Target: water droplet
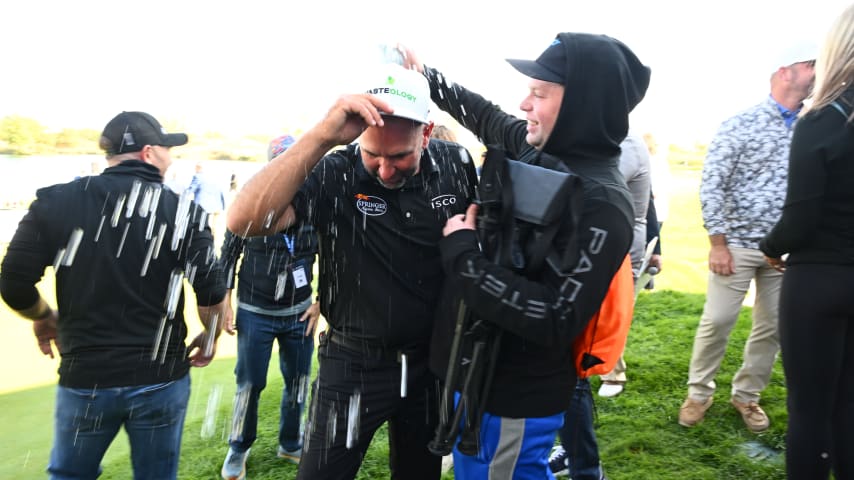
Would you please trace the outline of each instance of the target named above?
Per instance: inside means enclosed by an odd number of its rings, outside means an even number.
[[[400,357],[401,370],[400,393],[400,398],[406,398],[407,394],[407,390],[408,380],[407,382],[408,374],[408,370],[407,355],[401,352]]]
[[[116,258],[120,258],[126,238],[129,230],[130,224],[131,223],[126,223],[123,231],[119,246],[118,247],[116,255]]]
[[[141,187],[141,180],[134,180],[130,194],[128,198],[126,211],[125,216],[127,219],[132,217],[135,206],[138,199]]]
[[[146,240],[150,240],[152,238],[155,222],[156,224],[156,216],[155,214],[151,214],[151,215],[148,219],[146,227],[145,238]]]
[[[199,224],[198,231],[203,231],[207,225],[207,223],[208,215],[206,211],[200,207],[197,207],[200,215],[199,216]]]
[[[189,263],[189,260],[186,265],[187,277],[190,284],[193,284],[197,271],[197,266],[193,264]]]
[[[230,433],[229,440],[236,440],[241,438],[244,427],[245,419],[252,387],[252,383],[246,383],[238,386],[237,392],[235,394],[232,418],[231,432]]]
[[[168,350],[168,347],[171,336],[172,329],[172,325],[171,323],[167,325],[165,333],[163,340],[163,345],[160,351],[160,358],[159,362],[162,366],[165,362],[165,357]]]
[[[278,274],[277,279],[274,296],[274,300],[278,300],[282,298],[287,281],[287,271]]]
[[[53,263],[53,267],[54,271],[58,270],[65,256],[66,248],[62,248],[58,250]]]
[[[161,319],[153,344],[152,352],[151,357],[151,361],[153,361],[157,358],[158,354],[163,333],[165,328],[167,318],[164,314]]]
[[[142,267],[140,272],[140,276],[145,276],[147,272],[153,253],[154,249],[156,245],[157,239],[155,238],[149,242],[149,244]]]
[[[113,212],[111,219],[111,225],[113,228],[117,227],[121,213],[121,211],[125,203],[126,198],[126,194],[121,194],[118,199]]]
[[[174,224],[175,228],[172,239],[171,248],[175,252],[187,232],[189,223],[190,207],[192,203],[191,194],[189,190],[185,190],[180,196]]]
[[[154,213],[157,209],[159,202],[159,200],[163,187],[161,186],[153,189],[153,195],[149,207],[149,213]]]
[[[326,448],[332,447],[331,446],[335,440],[337,430],[337,412],[336,403],[333,402],[328,413],[326,439]]]
[[[106,217],[105,215],[102,215],[101,219],[98,226],[94,240],[96,244],[99,240],[100,236]]]
[[[150,207],[153,195],[154,190],[150,185],[146,187],[137,213],[143,218],[146,218],[150,212]]]
[[[173,319],[174,317],[180,295],[182,291],[182,284],[183,274],[180,269],[174,269],[171,274],[169,285],[167,291],[167,315],[169,319]]]
[[[214,313],[211,318],[210,325],[206,336],[203,350],[203,354],[207,357],[213,356],[216,337],[215,334],[219,329],[219,313]]]
[[[201,430],[201,438],[210,438],[214,435],[216,423],[216,417],[217,413],[222,391],[221,385],[215,385],[211,388],[207,403],[205,415]]]
[[[158,258],[160,249],[161,249],[162,243],[165,236],[166,224],[161,222],[156,239],[156,246],[153,254],[153,258],[156,259]]]
[[[301,404],[305,402],[308,386],[310,379],[308,375],[299,375],[298,385],[297,404]]]
[[[347,429],[346,448],[351,449],[358,440],[360,417],[360,402],[361,396],[359,390],[357,390],[350,396],[348,408],[348,420]]]
[[[83,236],[84,231],[80,228],[75,228],[72,232],[67,243],[61,263],[62,266],[68,266],[72,265]]]

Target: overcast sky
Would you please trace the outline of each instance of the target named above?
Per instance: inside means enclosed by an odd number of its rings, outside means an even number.
[[[360,67],[375,59],[378,43],[400,41],[413,47],[423,61],[516,114],[525,90],[525,79],[502,60],[508,57],[535,58],[560,30],[610,34],[628,44],[653,71],[650,92],[633,117],[633,124],[670,142],[707,141],[721,120],[767,96],[772,60],[783,44],[796,37],[820,41],[830,22],[849,2],[841,0],[739,0],[673,2],[669,0],[466,2],[462,0],[419,2],[220,0],[69,1],[47,0],[5,0],[0,9],[0,116],[16,114],[33,117],[52,128],[85,127],[99,129],[120,110],[143,110],[193,132],[256,133],[273,135],[284,129],[313,124],[340,94],[364,89],[359,80]]]

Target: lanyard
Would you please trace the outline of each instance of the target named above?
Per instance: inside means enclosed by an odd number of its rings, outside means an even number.
[[[293,257],[294,253],[294,245],[295,241],[294,237],[283,233],[283,237],[290,255]]]

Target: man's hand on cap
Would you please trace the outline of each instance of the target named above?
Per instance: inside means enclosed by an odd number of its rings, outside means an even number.
[[[392,109],[386,102],[369,94],[342,95],[330,109],[319,127],[324,138],[338,145],[348,144],[360,136],[365,129],[371,126],[383,126],[384,122],[380,112],[392,113]]]

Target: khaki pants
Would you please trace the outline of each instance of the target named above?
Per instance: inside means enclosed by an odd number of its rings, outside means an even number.
[[[624,360],[624,356],[625,355],[621,354],[613,369],[605,375],[600,375],[600,380],[607,382],[626,383],[627,380],[626,373],[627,366]]]
[[[732,379],[732,397],[741,402],[758,401],[761,393],[768,384],[779,347],[778,320],[778,299],[783,275],[768,266],[760,250],[730,247],[735,267],[735,273],[729,276],[722,276],[710,273],[704,310],[695,336],[688,380],[688,397],[703,402],[714,394],[716,386],[714,379],[725,353],[730,333],[736,322],[751,280],[755,279],[756,289],[752,328],[744,349],[742,366]]]

